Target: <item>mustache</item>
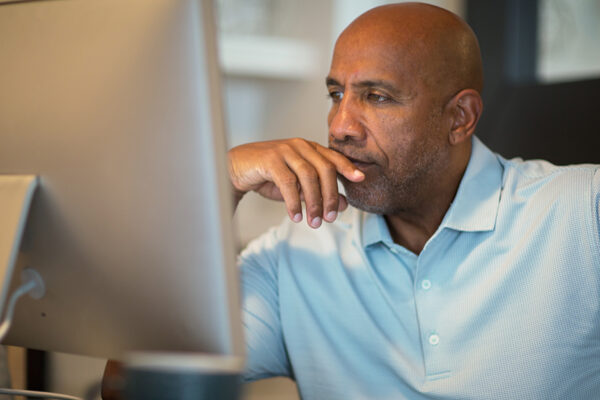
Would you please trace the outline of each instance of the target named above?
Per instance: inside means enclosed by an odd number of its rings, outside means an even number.
[[[328,148],[341,154],[353,162],[366,163],[377,163],[376,159],[367,153],[360,152],[359,149],[353,148],[348,147],[334,146],[330,144]]]

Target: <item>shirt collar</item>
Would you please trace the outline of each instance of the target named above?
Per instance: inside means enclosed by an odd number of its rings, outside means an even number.
[[[472,150],[469,162],[460,184],[456,195],[440,226],[462,231],[488,231],[494,229],[497,216],[502,185],[503,169],[502,165],[495,154],[488,149],[477,137],[472,137]]]
[[[390,245],[393,241],[389,232],[385,219],[381,215],[364,212],[361,212],[362,238],[362,243],[364,247],[380,242]]]
[[[503,168],[496,155],[487,148],[477,137],[473,137],[471,156],[455,197],[440,226],[462,231],[488,231],[494,229],[498,210],[502,183]],[[366,247],[378,242],[389,244],[393,243],[389,230],[383,216],[369,213],[364,212],[360,214],[362,230],[362,245]]]

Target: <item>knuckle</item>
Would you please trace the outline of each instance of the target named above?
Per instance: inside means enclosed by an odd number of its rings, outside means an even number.
[[[296,186],[298,181],[296,176],[292,174],[287,174],[280,178],[280,184],[286,186]]]
[[[309,151],[314,151],[315,149],[313,143],[305,139],[301,138],[293,138],[291,140],[294,146],[304,152]]]
[[[322,212],[322,208],[320,205],[320,204],[315,203],[313,204],[307,205],[307,210],[308,214],[313,215],[320,215]]]
[[[321,172],[329,176],[335,175],[337,172],[336,166],[331,162],[329,160],[325,160],[321,167]]]
[[[290,138],[289,142],[295,145],[304,145],[306,144],[306,140],[301,138],[296,137],[291,139]]]
[[[305,145],[310,147],[313,150],[318,151],[320,146],[319,144],[313,141],[308,140],[304,140]]]
[[[310,165],[307,163],[302,163],[302,164],[298,166],[298,173],[302,175],[303,178],[309,181],[314,181],[318,180],[318,175],[314,168]]]
[[[280,162],[281,158],[279,153],[278,152],[271,149],[272,150],[266,152],[262,154],[263,160],[270,164],[272,164]]]
[[[324,204],[325,208],[330,210],[332,209],[336,209],[338,205],[338,200],[337,195],[336,197],[329,199],[325,200]]]
[[[288,141],[279,143],[276,150],[278,154],[281,153],[288,153],[291,151],[293,151],[293,147]]]

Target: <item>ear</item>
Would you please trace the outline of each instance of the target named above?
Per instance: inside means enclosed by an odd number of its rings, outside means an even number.
[[[453,117],[451,128],[449,134],[449,141],[451,145],[455,145],[461,143],[470,138],[475,130],[483,108],[482,100],[480,94],[475,89],[464,89],[458,93],[451,99],[447,105],[450,109],[450,113]]]

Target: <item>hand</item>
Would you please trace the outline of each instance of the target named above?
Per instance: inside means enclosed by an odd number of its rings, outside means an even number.
[[[337,174],[341,174],[350,181],[357,182],[364,180],[364,174],[354,166],[354,164],[343,155],[316,143],[297,138],[284,140],[250,143],[233,148],[228,152],[230,177],[234,190],[236,205],[246,192],[254,191],[269,199],[284,201],[290,218],[295,222],[302,221],[302,210],[301,201],[306,202],[307,223],[314,228],[319,227],[323,220],[333,223],[339,211],[343,211],[348,206],[344,196],[337,192]]]
[[[115,361],[109,359],[106,365],[102,382],[101,397],[104,400],[122,400],[123,381],[122,363]]]

